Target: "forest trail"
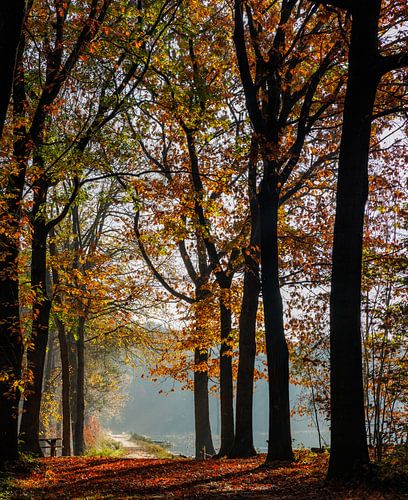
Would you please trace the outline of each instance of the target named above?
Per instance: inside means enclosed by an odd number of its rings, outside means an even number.
[[[130,434],[126,433],[118,434],[114,434],[110,432],[108,434],[110,438],[120,443],[125,451],[124,458],[139,459],[155,459],[158,457],[152,453],[149,453],[146,449],[146,447],[143,442],[137,442],[132,440]]]

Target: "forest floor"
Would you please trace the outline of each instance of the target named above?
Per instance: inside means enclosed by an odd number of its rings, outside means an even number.
[[[316,499],[323,500],[402,499],[408,497],[397,483],[390,483],[387,489],[355,485],[341,485],[331,484],[324,481],[328,458],[326,454],[312,454],[304,450],[297,454],[297,462],[267,468],[263,467],[264,455],[249,459],[196,461],[189,459],[153,459],[74,457],[47,458],[36,461],[30,471],[16,471],[8,477],[6,493],[0,494],[0,498],[8,500],[31,499],[79,499],[84,500],[115,499],[206,499],[243,499],[247,498],[264,499]]]

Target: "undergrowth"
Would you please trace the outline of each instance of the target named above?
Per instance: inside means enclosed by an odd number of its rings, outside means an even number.
[[[408,492],[408,444],[400,445],[394,446],[389,454],[384,458],[382,462],[373,465],[375,474],[375,481],[383,487],[389,487],[393,488],[397,486],[402,491]]]
[[[84,456],[91,457],[97,456],[106,457],[120,457],[124,455],[125,451],[120,443],[109,437],[105,435],[102,435],[95,439],[91,446],[88,446],[85,451]]]

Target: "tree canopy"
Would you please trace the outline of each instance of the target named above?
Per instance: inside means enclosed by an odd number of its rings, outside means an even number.
[[[18,459],[21,450],[41,457],[40,437],[61,432],[63,456],[85,453],[88,418],[119,410],[126,394],[126,371],[135,366],[151,379],[170,378],[194,393],[195,458],[256,456],[253,438],[253,390],[258,377],[268,380],[269,418],[266,465],[293,462],[291,419],[294,413],[311,415],[322,450],[321,422],[331,423],[329,478],[344,480],[364,477],[371,461],[382,461],[390,450],[404,444],[406,349],[404,270],[406,266],[407,58],[406,52],[408,8],[403,0],[246,0],[198,2],[194,0],[31,0],[24,2],[3,1],[0,10],[0,51],[4,74],[0,87],[0,409],[1,462]],[[220,399],[220,448],[215,450],[209,412],[209,397]],[[301,386],[301,396],[293,405],[289,398],[290,384]]]

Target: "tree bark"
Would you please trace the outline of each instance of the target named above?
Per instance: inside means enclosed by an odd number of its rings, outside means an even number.
[[[8,182],[0,208],[1,225],[3,230],[0,235],[0,371],[3,375],[0,382],[0,438],[2,445],[0,449],[0,461],[18,459],[18,422],[17,415],[20,396],[18,384],[21,379],[23,352],[23,346],[20,321],[18,264],[20,248],[19,232],[20,228],[20,205],[23,192],[27,162],[27,147],[25,139],[25,126],[19,122],[16,127],[17,138],[14,143],[13,160],[15,167],[8,177]],[[24,116],[24,109],[25,97],[22,64],[17,63],[19,70],[14,83],[14,102],[13,111],[18,120]],[[18,60],[22,61],[22,43],[18,52]]]
[[[360,321],[362,249],[365,206],[368,194],[368,161],[372,115],[377,86],[379,81],[377,37],[378,23],[381,1],[361,1],[354,7],[352,15],[352,28],[349,52],[348,82],[345,102],[339,162],[333,249],[330,310],[331,378],[331,450],[328,478],[346,478],[361,474],[369,463],[364,414],[364,398],[362,372],[361,326]]]
[[[76,441],[75,428],[77,417],[77,383],[78,379],[77,372],[78,359],[77,352],[77,348],[75,340],[73,337],[72,332],[67,332],[68,334],[67,342],[68,348],[68,354],[70,370],[69,372],[70,378],[69,386],[71,417],[71,430],[73,445],[73,449],[74,455],[77,448]]]
[[[20,394],[18,387],[13,388],[13,384],[19,382],[21,378],[21,372],[23,352],[23,345],[20,324],[19,297],[19,285],[17,272],[19,253],[19,242],[16,236],[19,226],[17,194],[13,196],[8,203],[8,214],[9,220],[7,224],[11,233],[5,232],[0,235],[0,250],[1,254],[0,269],[0,371],[2,376],[0,380],[0,443],[0,462],[18,459],[18,444],[17,417]]]
[[[56,322],[58,331],[58,335],[60,351],[62,378],[62,414],[63,418],[62,435],[62,456],[71,456],[71,421],[70,398],[70,370],[68,350],[68,346],[66,336],[65,325],[60,319],[56,318]]]
[[[195,366],[194,375],[194,401],[195,423],[195,455],[196,459],[206,459],[205,454],[211,456],[215,455],[215,450],[213,445],[209,409],[208,378],[208,371],[207,367],[208,359],[208,349],[205,347],[197,346],[194,351],[194,362]],[[206,299],[209,294],[208,290],[202,288],[202,280],[198,279],[195,289],[196,305],[196,312],[195,325],[197,341],[200,345],[201,332],[202,326],[200,316],[200,302]],[[202,271],[206,266],[206,259],[205,250],[199,238],[197,241],[199,264]]]
[[[24,401],[20,430],[20,435],[23,450],[38,456],[43,456],[39,443],[39,432],[41,403],[44,368],[48,338],[51,303],[48,297],[46,288],[47,270],[46,258],[47,254],[47,233],[45,215],[43,211],[47,196],[48,184],[40,185],[35,195],[34,201],[31,267],[31,288],[35,295],[32,310],[33,319],[32,326],[31,345],[27,351],[27,364],[32,373],[33,382]]]
[[[250,230],[250,239],[248,248],[244,249],[244,261],[245,265],[243,291],[239,323],[239,358],[236,397],[236,427],[233,447],[229,455],[230,458],[244,458],[256,455],[253,439],[253,391],[256,350],[256,323],[260,289],[259,266],[259,210],[257,196],[257,159],[258,145],[255,139],[252,139],[248,170],[248,187],[251,229]]]
[[[56,339],[54,336],[52,331],[50,331],[48,339],[48,343],[45,362],[44,369],[43,382],[43,386],[42,393],[50,392],[52,383],[53,375],[53,371],[55,367],[56,349],[55,343]],[[47,426],[45,421],[41,420],[40,423],[40,428],[39,432],[43,436],[46,430]]]
[[[0,3],[0,59],[2,67],[0,82],[0,139],[1,139],[12,91],[13,82],[16,59],[25,13],[25,0],[2,0]]]
[[[264,314],[270,402],[268,451],[266,461],[281,460],[293,460],[293,454],[291,440],[289,394],[289,361],[288,350],[284,331],[282,299],[280,289],[278,259],[278,218],[279,196],[278,178],[274,173],[274,166],[265,159],[264,175],[259,196],[261,250],[261,269],[262,291],[264,306]]]
[[[44,370],[43,384],[44,390],[48,390],[50,387],[52,377],[52,373],[55,366],[55,340],[54,336],[50,332],[48,340],[48,345],[47,349],[45,365]]]
[[[77,331],[78,336],[76,341],[77,353],[77,373],[76,396],[76,416],[74,433],[75,437],[74,442],[74,454],[78,456],[83,454],[85,450],[84,435],[85,407],[85,346],[84,342],[85,338],[85,318],[80,316]]]
[[[231,451],[234,441],[234,426],[233,403],[233,385],[232,362],[232,354],[229,342],[231,339],[232,317],[230,302],[230,292],[231,280],[225,279],[225,288],[220,288],[220,332],[221,336],[220,351],[220,400],[221,422],[221,444],[220,449],[216,456],[220,457],[227,456]]]
[[[208,377],[208,370],[194,370],[194,403],[195,425],[195,456],[196,460],[205,459],[204,453],[211,456],[215,455],[215,450],[213,444],[212,437],[209,414]],[[194,352],[194,358],[195,366],[197,367],[208,362],[208,351],[196,348]]]
[[[62,456],[71,456],[71,433],[70,382],[70,374],[69,351],[67,339],[67,334],[64,323],[58,316],[55,316],[55,322],[57,327],[60,352],[62,380],[62,414],[63,418],[62,427]],[[60,279],[58,269],[54,266],[52,266],[52,276],[54,295],[54,299],[56,303],[61,304],[61,297],[58,288],[60,284]],[[51,239],[49,245],[50,255],[55,258],[57,254],[55,242],[51,240],[55,236],[53,229],[50,233]]]
[[[244,275],[244,285],[241,309],[239,323],[239,361],[237,383],[236,408],[236,426],[234,444],[229,456],[231,458],[242,458],[255,456],[256,452],[253,441],[253,393],[255,358],[256,356],[256,319],[258,307],[260,289],[259,270],[259,265],[251,255],[245,255],[245,259],[246,269]]]

